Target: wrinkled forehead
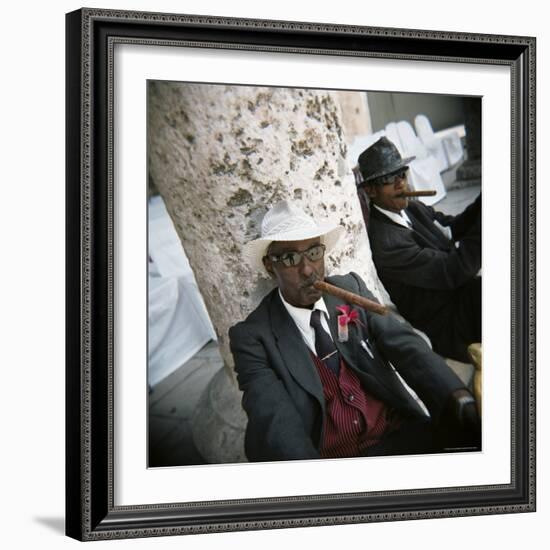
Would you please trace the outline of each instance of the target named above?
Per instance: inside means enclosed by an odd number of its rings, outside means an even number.
[[[269,254],[278,255],[289,252],[302,252],[309,249],[310,247],[320,243],[321,241],[320,237],[316,237],[311,239],[295,241],[273,241],[269,246],[267,252]]]

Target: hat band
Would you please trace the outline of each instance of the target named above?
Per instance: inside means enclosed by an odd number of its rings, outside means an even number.
[[[262,238],[268,238],[275,235],[287,233],[300,229],[318,229],[317,225],[309,218],[295,218],[291,220],[285,220],[278,224],[268,229],[262,236]]]

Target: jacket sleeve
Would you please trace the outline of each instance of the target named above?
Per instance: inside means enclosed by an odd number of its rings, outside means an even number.
[[[411,281],[414,285],[422,288],[443,290],[448,289],[454,289],[464,284],[477,275],[481,267],[481,232],[480,219],[478,219],[459,243],[457,247],[447,251],[421,247],[414,239],[412,232],[402,230],[389,232],[383,235],[381,243],[376,248],[375,264],[382,271],[385,277],[391,278],[402,281]]]
[[[234,358],[239,386],[243,393],[242,403],[248,417],[248,422],[245,443],[245,448],[248,459],[252,461],[268,461],[319,458],[319,453],[312,441],[295,406],[282,381],[270,366],[267,352],[259,337],[252,336],[245,322],[230,328],[229,334],[231,350]]]
[[[481,226],[480,222],[481,216],[482,199],[480,193],[474,202],[467,207],[462,213],[454,217],[449,225],[450,225],[454,241],[459,241],[467,236],[472,231],[472,227],[475,230],[480,231]]]
[[[418,395],[430,412],[433,420],[438,421],[444,411],[450,396],[455,390],[466,388],[460,379],[439,355],[432,351],[426,343],[412,328],[408,323],[400,321],[391,314],[383,315],[367,313],[367,323],[377,348],[386,360],[390,362],[405,381]],[[357,274],[353,273],[358,285],[358,292],[363,295],[372,299],[372,294],[368,291],[364,282]]]
[[[433,221],[437,221],[439,223],[443,226],[447,227],[452,225],[455,219],[455,216],[445,214],[439,211],[437,211],[432,207],[419,202],[418,207],[423,207],[427,214]]]
[[[450,227],[453,239],[455,242],[459,241],[477,224],[478,220],[481,216],[481,207],[482,201],[480,193],[476,199],[459,214],[455,216],[445,214],[436,210],[432,207],[419,202],[415,206],[425,211],[426,215],[443,226]]]

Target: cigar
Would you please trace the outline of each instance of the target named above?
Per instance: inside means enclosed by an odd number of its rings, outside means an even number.
[[[330,284],[323,281],[317,281],[312,284],[318,290],[327,293],[359,306],[368,311],[371,311],[383,315],[387,313],[387,308],[379,303]]]
[[[410,191],[402,193],[399,197],[405,197],[409,198],[416,197],[420,197],[435,196],[438,192],[434,190],[420,190],[418,191]]]

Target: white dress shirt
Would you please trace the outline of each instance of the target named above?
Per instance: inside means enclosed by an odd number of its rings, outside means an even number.
[[[412,223],[410,219],[404,209],[399,213],[393,212],[382,208],[375,204],[374,203],[374,207],[388,217],[393,221],[398,224],[404,227],[411,229],[412,227]]]
[[[412,229],[412,223],[405,210],[402,210],[399,214],[382,208],[375,204],[373,206],[393,221],[398,224],[409,229]],[[444,236],[451,240],[452,240],[452,232],[450,228],[442,225],[436,220],[433,221],[434,226],[442,232]],[[458,247],[457,243],[454,244]]]
[[[321,319],[321,325],[323,328],[332,339],[328,323],[330,316],[323,298],[322,297],[317,301],[314,304],[312,309],[296,307],[286,302],[279,288],[279,294],[283,304],[298,328],[301,335],[308,348],[316,355],[315,342],[315,333],[313,327],[310,326],[311,315],[314,310],[320,310],[322,313],[320,317]]]

